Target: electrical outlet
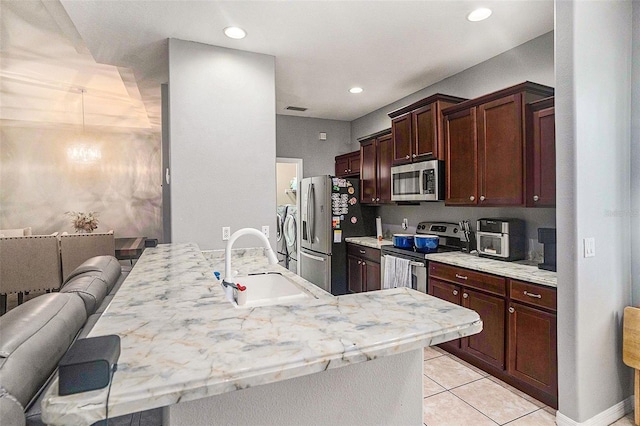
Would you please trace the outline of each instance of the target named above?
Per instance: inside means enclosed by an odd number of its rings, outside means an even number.
[[[222,227],[222,240],[224,241],[229,240],[230,236],[230,227]]]
[[[268,239],[269,237],[269,226],[265,225],[266,226],[262,226],[262,232]]]
[[[590,257],[595,257],[595,238],[591,237],[589,238],[584,238],[583,242],[584,244],[584,256],[585,258]]]

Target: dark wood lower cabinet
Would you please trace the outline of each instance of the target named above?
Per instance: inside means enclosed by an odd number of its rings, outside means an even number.
[[[347,254],[348,273],[347,282],[349,293],[357,293],[382,289],[381,288],[380,250],[351,244],[347,244]]]
[[[509,308],[508,322],[509,326],[509,348],[508,373],[513,376],[551,395],[557,395],[557,318],[555,314],[521,304],[512,302]]]
[[[491,364],[500,369],[505,369],[505,299],[468,289],[464,289],[462,294],[463,300],[463,306],[477,312],[480,316],[483,322],[483,331],[477,334],[462,339],[462,349],[471,355],[476,357],[485,362]]]
[[[557,409],[557,343],[556,292],[553,288],[515,280],[434,262],[429,263],[429,273],[428,294],[478,312],[483,322],[483,330],[478,334],[441,344],[441,348],[504,381],[552,407]]]

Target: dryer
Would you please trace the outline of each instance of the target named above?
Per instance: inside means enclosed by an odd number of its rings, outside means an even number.
[[[297,274],[297,263],[298,259],[297,242],[297,224],[298,218],[297,207],[294,205],[289,205],[283,227],[283,232],[288,254],[288,269]]]

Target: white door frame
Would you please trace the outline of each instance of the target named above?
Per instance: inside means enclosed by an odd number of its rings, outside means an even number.
[[[303,159],[299,158],[276,157],[276,163],[291,163],[296,164],[296,179],[298,188],[303,177]],[[297,235],[296,238],[297,252],[299,257],[300,250],[301,226],[297,221],[296,226],[296,231]],[[296,203],[298,214],[298,219],[300,216],[300,196],[296,195]],[[300,270],[300,262],[298,259],[296,272],[299,276]]]

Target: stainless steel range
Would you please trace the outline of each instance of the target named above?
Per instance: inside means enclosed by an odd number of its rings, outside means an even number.
[[[392,246],[382,246],[381,251],[381,280],[384,289],[385,266],[386,256],[392,256],[410,260],[412,280],[412,288],[425,293],[427,292],[427,263],[426,254],[415,251],[415,249],[405,249]],[[439,238],[439,244],[437,252],[461,251],[463,235],[458,224],[443,222],[420,222],[417,227],[416,234],[424,234],[437,235]]]

